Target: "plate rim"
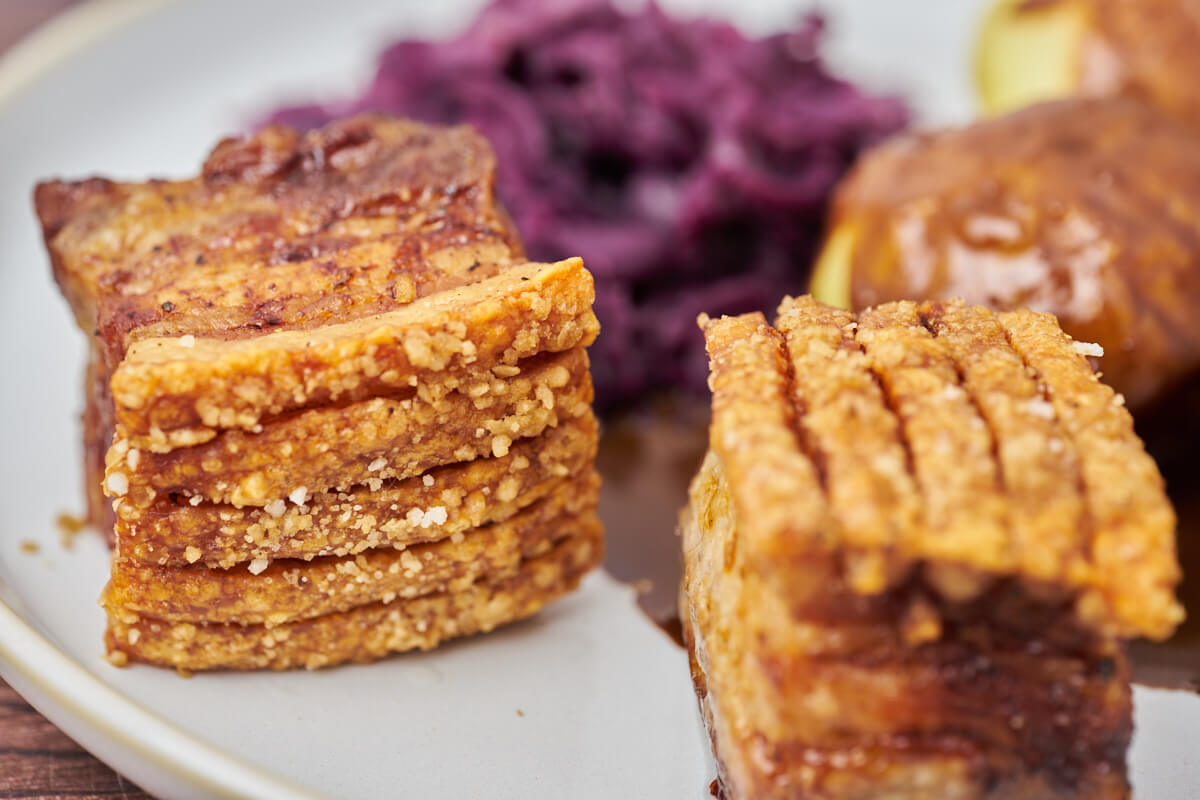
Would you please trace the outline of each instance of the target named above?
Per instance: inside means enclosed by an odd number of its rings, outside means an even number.
[[[226,753],[183,731],[107,684],[41,634],[4,601],[0,599],[0,676],[23,687],[30,686],[53,702],[53,709],[27,700],[58,727],[63,716],[81,724],[172,777],[212,796],[238,798],[314,798],[319,796]]]
[[[79,724],[171,778],[211,796],[237,798],[316,798],[315,794],[198,739],[134,701],[92,673],[25,620],[20,613],[0,597],[0,676],[27,691],[17,693],[61,730]],[[90,44],[103,40],[150,12],[167,5],[171,0],[91,0],[59,13],[15,43],[0,59],[0,111],[51,69],[65,63]],[[121,769],[139,782],[137,770]],[[117,767],[85,747],[109,766]]]
[[[172,0],[88,0],[63,10],[36,27],[11,45],[0,57],[0,112],[6,103],[55,66],[65,62],[87,45],[102,39],[157,8],[167,5]]]

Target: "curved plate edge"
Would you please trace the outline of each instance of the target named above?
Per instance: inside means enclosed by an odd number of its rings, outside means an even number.
[[[43,715],[104,762],[117,765],[134,781],[156,795],[177,797],[276,798],[280,800],[314,800],[314,794],[231,757],[180,730],[119,693],[61,651],[30,626],[5,603],[0,600],[0,675]]]

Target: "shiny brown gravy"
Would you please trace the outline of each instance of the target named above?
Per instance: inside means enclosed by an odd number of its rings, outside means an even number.
[[[604,422],[597,465],[605,481],[598,510],[606,527],[607,569],[614,577],[635,587],[641,609],[678,644],[683,645],[678,615],[678,596],[682,567],[682,550],[677,532],[678,514],[687,501],[687,486],[699,467],[707,444],[707,409],[696,401],[671,400],[649,409]]]

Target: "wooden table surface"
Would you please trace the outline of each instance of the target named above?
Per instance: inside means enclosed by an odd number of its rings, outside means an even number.
[[[131,800],[148,800],[148,795],[90,755],[27,704],[14,690],[0,679],[0,798],[53,798],[57,800],[87,800],[91,798],[127,798]]]

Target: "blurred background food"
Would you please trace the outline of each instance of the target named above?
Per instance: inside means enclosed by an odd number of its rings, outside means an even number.
[[[1195,566],[1200,562],[1200,472],[1194,455],[1200,428],[1200,254],[1200,83],[1200,4],[1194,0],[997,0],[983,21],[975,55],[975,74],[984,120],[957,128],[898,136],[865,153],[837,191],[811,287],[818,298],[855,309],[900,297],[933,299],[957,296],[1001,310],[1023,306],[1054,313],[1077,340],[1101,344],[1105,354],[1096,361],[1103,379],[1124,395],[1146,444],[1163,469],[1179,518],[1177,544],[1186,575],[1179,596],[1190,611],[1189,621],[1164,645],[1137,642],[1130,648],[1138,681],[1200,690],[1200,587]]]
[[[460,36],[442,41],[398,40],[382,53],[374,79],[360,97],[335,104],[289,106],[269,118],[305,128],[358,111],[381,111],[439,123],[469,122],[489,137],[499,160],[498,191],[534,260],[581,255],[598,280],[596,310],[605,331],[592,352],[600,410],[627,407],[657,390],[683,386],[703,396],[707,363],[695,316],[772,309],[783,294],[804,292],[832,188],[862,150],[904,126],[908,114],[899,99],[869,95],[827,70],[820,56],[823,23],[811,16],[786,32],[752,39],[724,20],[672,16],[654,5],[624,7],[606,0],[493,0]]]
[[[755,39],[723,21],[672,15],[656,6],[624,5],[607,0],[491,0],[463,32],[449,39],[396,41],[382,51],[374,77],[356,98],[283,107],[266,118],[306,128],[358,111],[383,111],[438,123],[472,123],[489,138],[500,158],[499,193],[534,259],[580,254],[597,277],[597,309],[605,329],[594,354],[599,406],[604,413],[639,406],[655,393],[680,388],[703,398],[705,360],[694,325],[696,314],[771,310],[780,296],[806,290],[815,254],[826,239],[811,289],[824,299],[857,307],[890,299],[955,296],[998,307],[1026,305],[1058,314],[1072,335],[1105,346],[1104,373],[1143,422],[1173,399],[1200,363],[1200,325],[1187,318],[1200,242],[1193,240],[1195,158],[1184,125],[1200,121],[1200,89],[1193,90],[1189,64],[1200,59],[1200,16],[1186,0],[997,0],[980,27],[974,63],[982,108],[997,115],[1052,98],[1090,97],[940,134],[907,136],[872,151],[839,192],[835,217],[827,218],[830,196],[861,153],[905,128],[911,116],[900,99],[864,91],[832,73],[821,58],[823,21],[810,15],[785,32]]]
[[[1152,408],[1200,367],[1200,217],[1200,153],[1191,131],[1133,97],[1072,99],[1042,104],[963,128],[897,137],[867,154],[837,192],[829,236],[813,285],[821,299],[856,309],[896,299],[961,297],[972,303],[1004,308],[1030,307],[1054,313],[1076,339],[1103,345],[1103,375],[1135,412]]]
[[[1200,64],[1200,5],[1193,0],[999,0],[983,25],[977,52],[976,76],[983,105],[989,113],[1003,113],[1035,102],[1077,94],[1103,96],[1121,93],[1139,96],[1193,126],[1200,125],[1200,87],[1194,79]]]
[[[982,109],[993,117],[959,129],[901,136],[869,152],[839,189],[811,288],[821,299],[855,308],[902,297],[943,298],[955,296],[997,308],[1029,307],[1056,314],[1073,337],[1102,344],[1106,355],[1098,363],[1104,379],[1124,395],[1151,450],[1170,472],[1190,464],[1191,443],[1200,439],[1200,426],[1192,410],[1200,400],[1200,321],[1192,311],[1200,296],[1200,145],[1192,133],[1200,122],[1200,89],[1193,78],[1200,63],[1200,3],[1186,0],[997,0],[983,20],[974,59]]]

